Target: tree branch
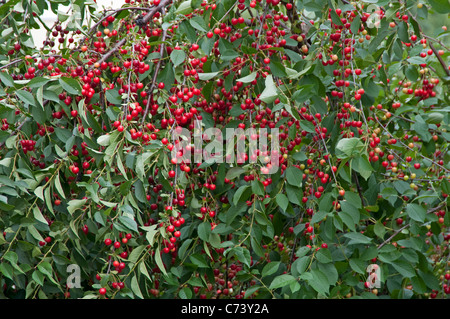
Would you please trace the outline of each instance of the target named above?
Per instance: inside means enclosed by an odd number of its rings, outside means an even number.
[[[448,67],[445,62],[439,54],[438,52],[431,42],[428,42],[430,47],[437,58],[439,62],[448,76],[450,76],[450,71],[448,68]],[[422,36],[427,37],[422,30],[422,29],[419,23],[415,17],[410,13],[409,14],[409,15],[417,24],[420,32]]]
[[[403,230],[409,227],[412,224],[408,224],[395,231],[393,235],[392,235],[386,240],[381,244],[379,245],[377,249],[381,249],[384,245],[388,244],[395,236]]]
[[[98,61],[97,62],[101,64],[102,63],[107,60],[110,56],[116,52],[119,48],[125,44],[126,40],[126,38],[123,38],[123,39],[116,43],[116,45],[109,51]]]
[[[353,172],[353,174],[355,181],[358,193],[361,200],[362,206],[364,207],[366,206],[365,203],[364,197],[362,193],[362,189],[360,185],[358,177],[356,173],[357,172]]]
[[[24,61],[24,58],[19,58],[12,61],[5,65],[1,66],[0,65],[0,70],[6,68],[10,66]],[[61,55],[45,54],[41,56],[49,57],[52,56],[56,58],[59,58],[63,57]],[[32,58],[34,58],[42,55],[38,54],[35,54],[37,55],[33,55]]]
[[[160,58],[157,63],[152,80],[152,82],[149,91],[149,95],[143,117],[142,121],[142,125],[144,123],[149,110],[150,104],[150,96],[155,88],[156,88],[156,81],[161,65],[161,63],[163,56],[165,45],[164,41],[165,41],[167,34],[167,30],[163,30],[162,41],[160,48]]]
[[[437,58],[439,62],[442,66],[448,77],[449,75],[450,77],[450,69],[449,71],[448,67],[445,62],[439,54],[437,50],[430,41],[429,44],[429,45],[433,52]]]
[[[143,23],[144,25],[148,23],[152,17],[156,14],[156,12],[163,10],[166,6],[172,2],[172,0],[162,0],[159,4],[151,9],[143,18]]]

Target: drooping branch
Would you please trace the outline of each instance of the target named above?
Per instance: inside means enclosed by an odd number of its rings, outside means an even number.
[[[131,10],[135,10],[148,11],[152,10],[152,8],[140,7],[123,7],[125,8],[114,9],[110,14],[106,15],[98,21],[97,22],[97,23],[92,26],[88,32],[88,34],[89,34],[93,33],[102,22],[108,18],[108,17],[113,16],[122,11]]]
[[[395,231],[392,235],[381,244],[378,247],[378,249],[380,249],[385,245],[389,243],[395,236],[405,229],[411,226],[411,224],[408,224],[404,226]],[[427,214],[429,214],[441,209],[442,207],[446,206],[446,203],[444,202],[437,206],[437,207],[427,210]]]
[[[158,5],[152,8],[151,9],[143,18],[143,23],[144,25],[148,23],[150,20],[157,12],[161,11],[168,5],[173,1],[171,0],[162,0]]]
[[[25,61],[24,60],[23,58],[19,58],[9,62],[9,63],[2,66],[0,66],[0,70],[21,62]],[[47,54],[42,55],[41,54],[37,54],[32,56],[32,58],[34,58],[40,56],[50,57],[51,56],[56,58],[60,58],[62,57],[61,55]]]
[[[162,42],[160,48],[160,58],[157,63],[152,80],[152,82],[149,90],[149,94],[151,94],[156,87],[156,80],[159,73],[159,70],[161,66],[161,63],[165,47],[165,42],[164,44],[167,35],[167,31],[165,29],[163,32],[162,38]],[[147,103],[143,116],[142,124],[143,124],[145,120],[149,110],[150,104],[150,97],[147,102]]]
[[[143,19],[145,23],[147,22],[159,11],[167,4],[171,2],[171,0],[164,0],[157,6],[152,7],[148,8],[144,7],[126,7],[113,10],[110,14],[104,16],[91,27],[82,41],[80,41],[78,49],[86,40],[98,27],[101,23],[109,17],[115,15],[119,12],[129,10],[133,10],[148,11],[148,14],[145,15],[144,19]]]
[[[439,62],[442,66],[448,77],[449,75],[450,77],[450,69],[449,71],[448,67],[445,62],[440,55],[437,50],[431,42],[429,42],[429,45],[433,52],[437,58]]]
[[[355,181],[355,182],[359,196],[361,200],[361,202],[364,208],[365,205],[366,207],[364,197],[362,193],[362,189],[360,185],[358,177],[356,173],[357,172],[353,172],[354,177]]]
[[[144,26],[156,13],[157,12],[163,10],[164,7],[172,1],[173,0],[162,0],[159,5],[155,6],[156,7],[149,8],[149,13],[144,16],[143,20]],[[121,40],[97,62],[101,64],[103,62],[104,62],[122,46],[126,43],[127,39],[126,37]],[[116,13],[116,12],[130,9],[131,8],[120,8],[122,9],[114,10],[116,11],[108,16],[110,16]],[[92,30],[98,26],[101,21],[99,21],[90,29]],[[104,19],[108,18],[106,16]]]
[[[101,64],[102,63],[104,62],[112,55],[122,46],[125,44],[126,40],[126,38],[123,38],[123,39],[116,43],[116,45],[109,51],[99,60],[97,62]]]
[[[449,75],[450,77],[450,71],[448,68],[448,67],[445,62],[439,54],[435,47],[434,46],[431,42],[428,42],[431,49],[436,57],[443,68],[448,77]],[[419,23],[415,17],[411,14],[408,15],[417,23],[420,34],[424,37],[426,37]]]
[[[409,227],[410,227],[411,224],[408,224],[395,231],[393,235],[392,235],[381,244],[378,247],[378,249],[380,249],[385,245],[389,243],[396,235],[405,229]]]

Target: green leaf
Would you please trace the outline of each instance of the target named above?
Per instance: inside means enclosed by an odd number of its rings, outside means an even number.
[[[417,115],[415,118],[415,123],[411,125],[411,129],[415,130],[419,136],[424,140],[422,141],[428,142],[430,141],[432,137],[429,131],[429,127],[428,125],[422,117],[423,116]]]
[[[271,103],[276,99],[278,95],[276,86],[273,80],[272,75],[268,75],[265,80],[265,82],[264,89],[259,98],[264,102],[267,103]]]
[[[324,211],[319,211],[315,213],[311,219],[310,224],[314,224],[319,222],[323,220],[328,214],[328,212]]]
[[[43,262],[38,265],[38,268],[40,272],[41,272],[49,278],[52,278],[53,276],[53,270],[51,264],[48,262]]]
[[[366,272],[366,263],[360,259],[356,258],[352,258],[349,260],[349,264],[352,269],[353,270],[358,273],[363,274],[367,273]]]
[[[235,206],[236,206],[239,201],[241,201],[241,197],[242,198],[245,191],[248,191],[246,190],[251,188],[248,186],[241,186],[236,192],[233,197],[233,202]],[[246,200],[246,198],[243,199]]]
[[[329,284],[327,276],[321,271],[319,270],[314,269],[307,273],[302,276],[305,276],[307,281],[310,286],[320,294],[325,296],[329,294]],[[307,276],[304,275],[308,274]]]
[[[357,172],[366,180],[371,176],[374,169],[366,157],[367,156],[356,156],[351,162],[351,167]]]
[[[79,83],[76,79],[71,78],[61,77],[59,80],[59,82],[62,87],[67,93],[75,95],[81,94],[81,87]]]
[[[422,278],[416,276],[411,278],[411,282],[413,286],[413,289],[416,293],[421,294],[426,293],[427,291],[426,284]]]
[[[226,174],[225,178],[232,180],[237,177],[241,174],[245,172],[246,172],[246,170],[240,167],[232,167],[234,168],[229,169]]]
[[[372,239],[360,233],[356,232],[350,232],[352,233],[347,233],[343,236],[350,239],[350,242],[349,240],[348,245],[357,244],[370,244],[372,241]]]
[[[302,171],[298,168],[294,166],[289,166],[286,170],[285,176],[288,183],[293,186],[300,187],[302,186],[303,175]]]
[[[103,135],[102,135],[97,138],[97,144],[101,145],[102,146],[108,146],[110,142],[111,135],[107,134]]]
[[[340,217],[347,216],[351,218],[349,220],[344,217],[343,220],[344,222],[349,228],[353,230],[354,229],[354,225],[359,223],[360,217],[360,213],[358,209],[353,205],[349,202],[345,200],[346,201],[340,201],[341,208],[341,212],[339,212],[339,216],[342,216]]]
[[[361,25],[361,19],[359,15],[357,15],[353,20],[351,24],[350,29],[353,35],[354,34],[358,34],[359,29]]]
[[[291,275],[287,274],[285,274],[275,277],[271,284],[270,283],[269,289],[275,289],[283,287],[290,285],[295,282],[297,282],[297,279]]]
[[[119,216],[119,220],[122,224],[124,226],[132,231],[138,232],[137,225],[136,221],[131,218],[127,216]]]
[[[209,236],[211,232],[211,228],[209,224],[210,223],[201,223],[198,227],[197,229],[198,235],[199,236],[201,240],[206,241],[209,239]]]
[[[192,12],[193,10],[193,9],[191,5],[191,0],[187,0],[189,1],[185,1],[181,2],[177,9],[176,8],[175,14],[178,15],[186,15]]]
[[[86,202],[85,198],[80,200],[73,200],[69,201],[67,209],[71,215],[72,213],[77,209],[81,208]]]
[[[24,90],[19,90],[15,92],[16,94],[19,98],[21,100],[26,104],[28,105],[37,106],[36,103],[36,102],[32,94],[31,93]]]
[[[207,32],[208,26],[207,26],[205,21],[202,17],[198,16],[194,16],[189,19],[189,23],[190,23],[192,27],[198,30],[203,32]]]
[[[406,22],[402,21],[398,22],[398,27],[397,31],[398,37],[402,42],[410,42],[410,39],[408,35],[408,28]]]
[[[415,81],[417,80],[419,76],[419,71],[418,73],[417,68],[411,65],[409,65],[406,70],[405,73],[406,77],[411,81]]]
[[[28,231],[32,237],[39,241],[44,241],[43,237],[40,234],[37,230],[33,225],[29,225],[28,227]]]
[[[317,260],[321,263],[326,264],[326,263],[330,263],[333,261],[332,258],[331,253],[329,249],[321,249],[317,251],[316,256]]]
[[[231,248],[232,253],[236,256],[239,261],[248,267],[250,267],[250,263],[251,259],[250,253],[248,249],[241,247],[236,247],[232,249]]]
[[[253,72],[248,75],[243,77],[236,80],[236,82],[249,83],[256,79],[257,72],[255,72],[257,71]]]
[[[417,275],[412,265],[408,262],[401,260],[397,260],[391,263],[391,264],[403,277],[407,278],[411,278]]]
[[[176,67],[184,62],[186,55],[183,50],[173,50],[170,55],[170,58],[172,62],[174,67]]]
[[[130,253],[128,257],[128,261],[133,264],[135,264],[138,260],[142,253],[146,248],[146,246],[144,245],[140,245],[142,246],[134,247],[132,252]]]
[[[14,87],[14,81],[13,79],[8,73],[4,72],[0,72],[0,79],[3,84],[8,87]],[[6,6],[7,5],[4,5],[0,7],[0,12],[2,8]]]
[[[132,280],[131,281],[131,289],[136,296],[141,299],[145,299],[144,298],[138,284],[137,276],[133,276]]]
[[[260,180],[253,180],[252,183],[251,188],[252,186],[252,192],[257,195],[262,196],[264,196],[264,187]]]
[[[151,226],[141,226],[141,228],[147,232],[146,235],[147,242],[152,246],[154,242],[154,237],[158,231],[156,230],[157,226],[158,225],[153,225]]]
[[[190,299],[192,298],[192,294],[193,294],[191,289],[188,287],[184,287],[184,288],[180,290],[178,294],[181,299]]]
[[[167,272],[165,268],[164,264],[162,260],[160,248],[158,245],[155,252],[155,260],[158,267],[161,271],[163,274],[167,276]]]
[[[220,73],[218,72],[211,72],[209,73],[198,73],[198,75],[199,79],[204,81],[209,80],[215,77]]]
[[[311,133],[315,133],[315,129],[313,124],[311,122],[304,120],[300,120],[300,127],[307,132]]]
[[[275,262],[271,262],[265,265],[262,271],[261,275],[262,277],[266,277],[276,273],[280,266],[281,262],[277,261]]]
[[[414,220],[420,222],[424,222],[426,215],[426,209],[421,206],[417,204],[414,204],[410,203],[406,205],[406,211],[409,217]]]
[[[336,156],[340,159],[345,159],[358,155],[362,153],[365,147],[361,140],[357,138],[342,138],[336,145]]]
[[[374,227],[374,231],[377,236],[382,239],[383,239],[386,232],[386,228],[379,219],[375,224]]]
[[[306,256],[301,256],[303,257],[300,257],[293,262],[291,267],[293,275],[299,276],[305,273],[306,269],[307,269],[310,262],[310,257]]]
[[[0,272],[5,276],[12,280],[14,280],[13,277],[13,269],[9,264],[5,263],[1,263],[0,266]]]
[[[230,61],[238,57],[239,55],[236,51],[229,49],[222,52],[221,53],[220,58],[224,61]]]
[[[435,275],[431,273],[427,273],[420,270],[418,270],[418,273],[421,278],[423,278],[423,279],[427,286],[428,287],[431,289],[438,290],[440,289],[440,284],[438,279]]]
[[[296,79],[303,75],[309,73],[307,72],[312,72],[313,68],[314,70],[314,65],[309,65],[309,66],[305,68],[298,72],[295,72],[295,70],[286,68],[285,69],[290,72],[288,76],[289,79]]]
[[[446,14],[450,13],[450,2],[447,0],[430,0],[427,2],[429,2],[432,8],[432,9],[441,14]]]
[[[427,114],[428,116],[426,120],[426,123],[431,124],[440,124],[444,118],[444,114],[436,112],[432,112]]]
[[[44,196],[43,194],[44,186],[41,186],[37,187],[34,191],[35,195],[40,199],[43,201],[44,201]]]
[[[238,205],[232,205],[228,210],[226,214],[225,220],[227,226],[231,225],[231,224],[239,214],[246,210],[247,207],[245,202],[240,202],[242,203],[238,203]],[[207,237],[205,237],[205,240],[207,240]]]
[[[276,199],[275,197],[277,203],[283,211],[287,211],[286,210],[289,204],[289,201],[285,194],[279,193],[278,195],[277,193]]]
[[[271,72],[273,76],[278,77],[287,77],[286,68],[281,62],[271,59],[269,66]]]
[[[44,276],[39,270],[35,270],[32,275],[32,279],[41,286],[45,285],[44,284]]]
[[[20,0],[8,0],[10,1],[5,1],[3,5],[2,3],[2,6],[0,6],[0,17],[6,17],[6,13],[9,9],[14,7],[16,4],[20,2]],[[0,73],[1,75],[1,71]]]
[[[44,86],[44,85],[50,81],[51,80],[43,77],[36,77],[32,79],[27,83],[27,87],[32,88],[40,88]]]
[[[34,206],[33,210],[33,214],[34,218],[42,223],[47,224],[48,224],[47,220],[44,217],[39,207],[35,206]]]
[[[105,96],[108,102],[112,104],[119,105],[123,102],[122,101],[121,94],[120,96],[117,89],[108,89],[105,94]]]

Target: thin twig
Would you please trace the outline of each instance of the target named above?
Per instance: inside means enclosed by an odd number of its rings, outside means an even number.
[[[113,48],[109,51],[98,61],[96,61],[100,64],[107,60],[110,56],[114,54],[120,47],[124,45],[127,39],[125,38],[124,38],[118,42],[117,43]]]
[[[439,54],[438,52],[431,42],[428,42],[429,45],[433,52],[436,57],[447,75],[448,76],[450,76],[450,71],[448,68],[448,67],[445,62]],[[420,32],[422,36],[426,37],[419,23],[415,17],[410,13],[409,14],[409,15],[417,24]]]
[[[151,102],[150,96],[155,88],[156,88],[156,80],[160,69],[164,51],[165,47],[165,42],[164,44],[167,35],[167,31],[163,29],[162,42],[160,48],[160,59],[158,60],[152,80],[152,82],[149,91],[149,95],[147,103],[146,108],[143,115],[142,124],[144,123],[149,110],[150,104],[150,100]]]
[[[362,193],[362,189],[360,185],[358,177],[355,171],[353,173],[357,189],[359,196],[361,200],[361,202],[364,208],[366,206],[365,203],[364,197]]]
[[[410,226],[412,224],[408,224],[395,231],[393,235],[392,235],[386,240],[381,244],[378,247],[378,249],[380,249],[385,245],[391,241],[395,236],[403,230]]]

